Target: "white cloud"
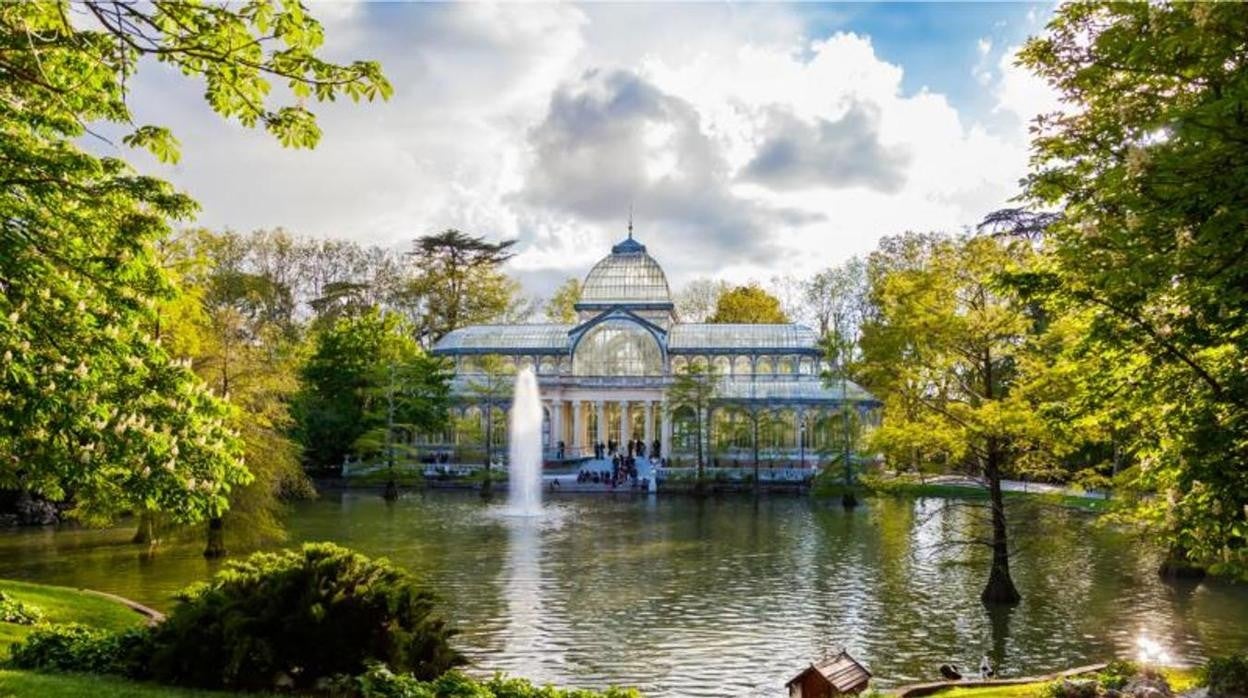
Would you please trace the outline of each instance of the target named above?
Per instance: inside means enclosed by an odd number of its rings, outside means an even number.
[[[994,89],[995,104],[994,111],[1009,114],[1028,125],[1037,115],[1062,110],[1063,106],[1056,91],[1041,78],[1032,74],[1029,70],[1017,64],[1017,56],[1020,46],[1011,46],[1003,53],[998,64],[1000,79]]]
[[[802,274],[870,249],[881,236],[911,229],[958,229],[1006,202],[1026,164],[1023,126],[1003,131],[980,126],[935,92],[905,93],[902,67],[879,58],[869,37],[848,32],[812,39],[795,9],[776,5],[385,5],[337,3],[312,8],[326,22],[328,56],[338,60],[378,58],[397,90],[393,101],[382,104],[337,103],[315,106],[325,135],[315,152],[282,150],[267,135],[221,121],[202,103],[200,87],[158,65],[141,74],[131,99],[142,122],[171,124],[184,144],[183,164],[171,169],[142,160],[143,168],[168,176],[202,202],[202,224],[246,229],[281,225],[302,233],[393,245],[447,226],[522,241],[512,267],[540,293],[565,276],[582,274],[623,231],[629,206],[635,207],[638,234],[678,283],[699,273],[765,279],[782,272]],[[1003,59],[993,89],[998,112],[1023,116],[1045,96]],[[980,42],[980,56],[992,54],[992,42]]]

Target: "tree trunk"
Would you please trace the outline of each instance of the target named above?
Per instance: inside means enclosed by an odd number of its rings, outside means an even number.
[[[223,518],[219,517],[209,518],[207,530],[207,544],[203,553],[204,557],[212,559],[222,557],[226,555],[226,550],[224,542]]]
[[[1159,573],[1162,578],[1171,580],[1194,579],[1201,579],[1206,575],[1206,571],[1198,565],[1190,561],[1183,547],[1177,544],[1171,546],[1159,569]]]
[[[759,480],[760,475],[759,452],[759,415],[755,413],[753,421],[753,437],[752,444],[753,470],[754,490],[756,494],[761,491],[761,484]]]
[[[983,603],[993,605],[1015,605],[1022,599],[1011,578],[1009,567],[1009,554],[999,459],[1001,454],[994,448],[990,446],[985,471],[989,484],[992,520],[992,565],[987,583],[981,595]]]
[[[481,493],[483,497],[489,497],[492,493],[491,471],[492,463],[492,404],[487,403],[486,412],[485,446],[484,450],[485,454],[485,471],[481,489]]]
[[[147,509],[140,512],[137,528],[131,540],[135,544],[145,544],[150,546],[154,546],[158,544],[159,540],[156,533],[155,514]]]

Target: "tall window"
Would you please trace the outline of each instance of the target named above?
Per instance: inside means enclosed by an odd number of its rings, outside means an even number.
[[[662,374],[662,359],[658,344],[647,331],[628,321],[608,320],[591,329],[579,342],[574,359],[574,373],[578,375],[599,376],[634,376]]]

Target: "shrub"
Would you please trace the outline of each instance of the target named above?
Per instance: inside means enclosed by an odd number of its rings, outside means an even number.
[[[1241,654],[1222,657],[1211,658],[1204,666],[1201,673],[1202,683],[1208,687],[1210,696],[1248,696],[1248,654]]]
[[[16,668],[70,672],[111,673],[127,675],[139,675],[143,673],[142,660],[147,651],[148,632],[146,628],[133,629],[118,633],[75,623],[46,626],[38,629],[10,650],[10,661]]]
[[[167,619],[151,631],[152,651],[148,665],[150,677],[162,682],[212,688],[261,689],[276,687],[308,688],[329,676],[361,674],[369,661],[384,662],[396,671],[413,673],[418,679],[430,679],[465,661],[448,643],[454,632],[434,613],[435,597],[417,586],[409,575],[384,560],[373,560],[330,543],[306,544],[300,550],[258,554],[230,563],[209,582],[184,591]]]
[[[26,603],[9,595],[0,590],[0,621],[22,625],[33,625],[41,622],[44,616],[41,610],[35,605]]]
[[[450,671],[433,681],[425,682],[405,674],[396,674],[383,665],[373,663],[359,676],[337,678],[332,683],[331,695],[341,698],[640,698],[640,694],[632,689],[610,688],[602,692],[579,689],[564,690],[548,686],[537,686],[527,680],[498,675],[486,682],[479,682],[457,671]]]
[[[1112,660],[1098,675],[1098,681],[1102,687],[1106,689],[1119,690],[1126,686],[1130,679],[1140,673],[1140,667],[1134,662],[1127,660]]]
[[[1088,679],[1062,679],[1045,685],[1041,692],[1042,698],[1095,698],[1098,694],[1098,682]]]

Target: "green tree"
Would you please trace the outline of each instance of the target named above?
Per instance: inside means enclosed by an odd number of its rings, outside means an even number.
[[[312,146],[320,134],[304,102],[344,94],[356,99],[388,96],[390,89],[375,62],[339,66],[314,57],[322,38],[320,26],[296,3],[279,7],[255,0],[238,7],[184,3],[66,2],[8,3],[0,7],[0,295],[0,485],[59,499],[72,496],[83,519],[107,519],[121,509],[161,510],[184,522],[220,515],[232,489],[250,479],[240,459],[240,441],[229,427],[233,411],[157,340],[157,303],[176,294],[159,262],[156,245],[169,234],[169,221],[191,217],[195,203],[158,179],[136,175],[119,159],[92,155],[75,145],[95,122],[121,126],[126,146],[145,148],[165,163],[178,160],[177,141],[165,127],[135,124],[126,97],[126,85],[147,55],[205,81],[207,102],[218,113],[250,127],[261,123],[285,145]],[[272,108],[268,97],[271,79],[283,80],[299,105]],[[89,21],[74,20],[75,13],[88,13]]]
[[[701,488],[704,477],[706,436],[709,428],[709,412],[712,400],[716,397],[719,391],[719,376],[713,366],[695,362],[676,374],[667,392],[668,408],[673,414],[684,409],[693,413],[693,426],[696,443],[695,451],[698,487]]]
[[[384,456],[389,474],[385,495],[388,500],[397,499],[398,493],[395,472],[396,456],[401,455],[410,462],[416,455],[414,443],[418,435],[441,429],[447,424],[451,374],[445,360],[425,354],[404,326],[400,326],[384,346],[379,362],[374,368],[371,385],[367,387],[363,419],[366,430],[355,440],[354,449],[363,458]]]
[[[576,322],[577,316],[575,306],[581,299],[581,281],[574,277],[568,279],[556,289],[552,296],[545,305],[545,315],[549,321],[568,324]]]
[[[1137,462],[1121,476],[1135,493],[1133,515],[1170,543],[1172,571],[1197,563],[1232,574],[1248,574],[1248,374],[1242,360],[1248,353],[1248,267],[1243,258],[1248,216],[1248,160],[1245,156],[1248,82],[1243,46],[1248,7],[1242,4],[1160,4],[1070,3],[1059,9],[1044,35],[1027,43],[1019,59],[1059,92],[1068,109],[1036,120],[1032,169],[1025,191],[1032,206],[1062,212],[1043,233],[1049,265],[1031,280],[1036,289],[1047,291],[1060,312],[1088,313],[1088,331],[1075,349],[1095,373],[1090,382],[1102,400],[1113,400],[1143,428],[1121,433]]]
[[[311,354],[300,370],[301,386],[295,401],[296,434],[304,449],[305,464],[312,469],[336,469],[370,427],[366,414],[370,398],[375,399],[383,378],[391,343],[401,344],[406,338],[397,314],[384,315],[376,308],[356,316],[344,316],[315,333]]]
[[[751,449],[751,460],[753,471],[753,486],[756,494],[761,490],[760,477],[760,447],[762,434],[769,432],[781,424],[775,413],[773,408],[759,402],[747,401],[727,408],[733,417],[732,425],[734,429],[733,441],[742,436],[749,441]]]
[[[217,393],[238,407],[231,427],[242,436],[245,459],[253,481],[231,492],[229,513],[208,518],[205,557],[220,557],[226,553],[225,532],[227,521],[252,538],[281,538],[280,512],[284,493],[308,489],[300,463],[300,448],[288,435],[293,424],[288,403],[298,389],[297,346],[289,334],[291,290],[266,274],[252,272],[245,267],[239,249],[248,242],[229,234],[219,236],[201,230],[196,236],[195,249],[206,262],[201,278],[187,277],[187,282],[199,286],[203,310],[198,327],[188,330],[200,334],[199,348],[190,357],[195,370]]]
[[[992,559],[989,577],[980,597],[987,603],[1016,603],[1020,598],[1009,571],[1010,553],[1001,481],[1018,466],[1016,454],[1034,449],[1044,436],[1044,425],[1016,388],[1021,380],[1015,363],[1036,330],[1034,320],[1004,285],[1004,279],[1030,260],[1030,248],[1022,242],[984,236],[953,240],[917,238],[905,247],[931,246],[917,256],[918,264],[898,264],[873,280],[872,297],[878,316],[863,328],[864,373],[869,376],[892,375],[896,377],[871,387],[884,391],[900,384],[905,393],[898,401],[884,392],[886,410],[899,404],[913,409],[885,413],[884,426],[874,433],[874,443],[884,451],[947,449],[948,458],[982,478],[988,488],[991,536],[974,539],[991,548]]]
[[[467,325],[488,322],[512,309],[516,289],[512,281],[499,270],[500,265],[511,258],[514,239],[494,243],[451,228],[437,234],[427,235],[417,239],[410,254],[416,266],[416,277],[409,285],[408,294],[420,310],[419,333],[429,345],[452,331]]]
[[[739,286],[719,296],[714,313],[707,321],[713,323],[746,323],[783,324],[788,322],[788,318],[783,312],[780,301],[756,284],[745,286]]]
[[[509,400],[514,386],[514,367],[495,354],[486,354],[476,358],[476,363],[479,373],[466,381],[466,391],[473,399],[474,404],[483,405],[484,429],[484,460],[485,474],[482,487],[483,494],[489,494],[491,490],[494,432],[496,419],[501,417],[501,405]]]

